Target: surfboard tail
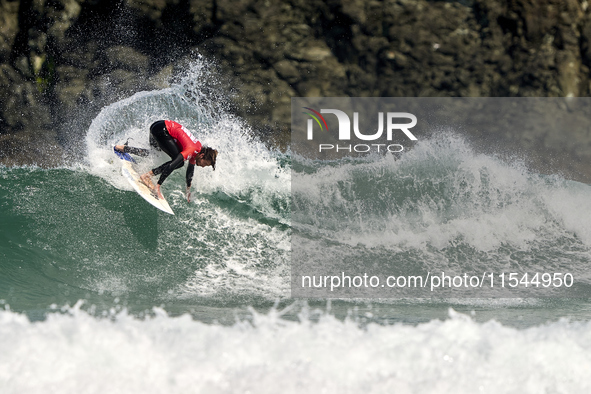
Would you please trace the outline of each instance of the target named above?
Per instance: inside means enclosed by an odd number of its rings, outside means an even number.
[[[115,149],[115,147],[113,147],[113,149],[115,153],[120,159],[134,163],[136,163],[136,162],[128,153],[120,152]]]

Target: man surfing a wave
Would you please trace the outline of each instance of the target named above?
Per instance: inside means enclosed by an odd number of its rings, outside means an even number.
[[[186,182],[187,186],[186,193],[187,201],[190,201],[190,189],[195,165],[202,167],[212,166],[214,171],[218,151],[211,148],[203,146],[196,138],[179,123],[169,120],[160,120],[153,123],[150,127],[150,145],[156,149],[163,151],[172,159],[144,174],[140,176],[141,181],[160,198],[164,199],[161,190],[161,186],[165,179],[176,169],[183,167],[185,159],[189,161],[186,173]],[[113,148],[119,152],[132,154],[140,156],[147,156],[150,150],[133,147],[126,145],[117,145]],[[154,185],[151,178],[160,174],[158,182]]]

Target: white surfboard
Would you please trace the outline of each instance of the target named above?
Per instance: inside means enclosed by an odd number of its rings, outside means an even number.
[[[174,213],[165,199],[157,197],[156,192],[147,187],[140,179],[140,176],[134,167],[134,161],[128,154],[115,151],[121,160],[122,162],[122,173],[123,175],[133,187],[138,194],[153,206],[167,213],[174,215]]]

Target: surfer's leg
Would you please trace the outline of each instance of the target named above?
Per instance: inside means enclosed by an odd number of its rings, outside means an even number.
[[[165,122],[162,120],[160,120],[155,122],[150,126],[150,130],[149,137],[150,146],[157,150],[161,150],[161,149],[154,135],[158,135],[163,133],[166,132]]]
[[[180,152],[180,150],[174,139],[170,136],[163,120],[161,120],[152,124],[150,128],[150,144],[157,149],[164,151],[172,159],[176,158]]]
[[[127,145],[115,145],[115,150],[122,153],[130,153],[139,156],[144,156],[144,157],[149,155],[149,150],[141,148],[132,147]]]
[[[152,181],[151,177],[158,175],[163,174],[159,180],[158,185],[161,185],[164,180],[175,169],[183,167],[185,161],[176,162],[171,160],[152,170],[140,176],[140,181],[145,184],[153,193],[156,187]],[[158,197],[157,195],[154,196]]]
[[[160,166],[152,170],[153,175],[158,175],[165,171],[167,168],[167,166],[173,165],[174,166],[169,169],[169,173],[175,170],[184,166],[184,161],[181,160],[181,161],[177,163],[173,163],[172,159],[171,161],[166,162]]]
[[[181,153],[181,149],[170,135],[166,127],[165,122],[161,120],[152,124],[150,128],[150,143],[152,146],[156,146],[170,156],[171,160],[150,171],[150,175],[152,176],[161,174],[158,184],[161,184],[172,171],[183,166],[184,164],[184,158]]]
[[[130,153],[138,156],[142,156],[145,157],[149,155],[149,150],[147,149],[133,147],[129,146],[125,146],[124,148],[124,152],[126,153]]]
[[[138,156],[142,156],[145,157],[149,155],[149,150],[141,148],[131,147],[132,146],[127,146],[123,149],[126,153],[130,153]]]

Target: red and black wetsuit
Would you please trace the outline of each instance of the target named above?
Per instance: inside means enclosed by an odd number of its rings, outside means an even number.
[[[157,184],[161,185],[168,176],[175,170],[183,166],[185,160],[189,160],[186,176],[187,186],[190,186],[194,171],[194,167],[196,163],[196,156],[201,151],[202,145],[190,132],[184,129],[182,125],[173,121],[167,120],[159,120],[151,125],[150,130],[150,144],[154,147],[162,150],[172,159],[151,171],[156,175],[161,174]]]

